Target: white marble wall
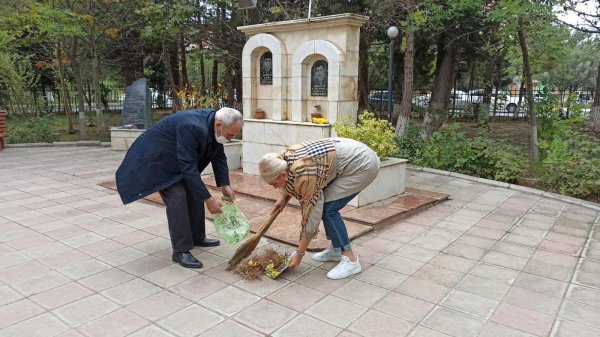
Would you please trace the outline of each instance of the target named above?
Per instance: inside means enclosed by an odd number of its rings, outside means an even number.
[[[146,130],[114,128],[111,128],[111,150],[116,151],[124,151],[128,150],[138,136],[142,134]]]
[[[360,207],[379,201],[387,199],[394,196],[399,195],[405,192],[406,159],[391,158],[383,161],[377,177],[367,188],[362,191],[353,199],[347,204],[356,207]]]

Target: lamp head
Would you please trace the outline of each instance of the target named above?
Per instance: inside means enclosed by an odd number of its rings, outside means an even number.
[[[399,30],[396,26],[392,26],[388,28],[387,33],[388,37],[392,40],[396,38],[399,34]]]

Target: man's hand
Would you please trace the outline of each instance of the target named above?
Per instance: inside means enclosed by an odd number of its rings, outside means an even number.
[[[233,190],[229,185],[226,185],[222,187],[222,194],[225,196],[229,197],[232,202],[234,202],[236,201],[235,196],[235,194]]]
[[[219,200],[213,196],[209,197],[211,198],[205,200],[205,203],[208,209],[211,214],[217,214],[222,213],[221,208],[221,204]]]

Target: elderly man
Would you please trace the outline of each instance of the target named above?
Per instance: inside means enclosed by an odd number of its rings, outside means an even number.
[[[221,213],[220,201],[209,193],[200,176],[201,171],[211,162],[217,184],[221,188],[223,194],[235,201],[235,193],[229,185],[228,168],[223,144],[228,142],[241,131],[243,118],[239,111],[229,108],[222,108],[216,112],[212,109],[190,110],[178,112],[164,118],[141,135],[132,145],[116,173],[117,189],[124,204],[130,203],[158,191],[165,204],[171,241],[173,249],[172,261],[188,268],[201,268],[202,264],[189,251],[195,246],[209,247],[219,245],[220,241],[206,238],[204,204],[212,214]]]

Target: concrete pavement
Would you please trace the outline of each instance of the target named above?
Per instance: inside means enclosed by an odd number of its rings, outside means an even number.
[[[332,336],[501,337],[550,336],[573,337],[600,336],[600,241],[599,218],[596,210],[541,196],[455,177],[420,171],[408,171],[407,186],[451,194],[451,200],[357,239],[354,243],[363,265],[363,272],[346,280],[331,281],[324,275],[334,264],[312,262],[308,253],[300,267],[278,279],[247,282],[223,269],[234,249],[227,246],[197,249],[193,252],[206,267],[190,271],[170,262],[171,251],[163,206],[140,201],[124,207],[115,192],[96,184],[114,179],[114,172],[124,154],[101,147],[54,147],[50,148],[8,148],[0,153],[0,336]],[[286,252],[294,248],[265,240],[264,244]]]

